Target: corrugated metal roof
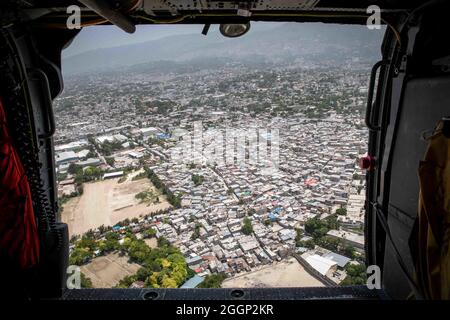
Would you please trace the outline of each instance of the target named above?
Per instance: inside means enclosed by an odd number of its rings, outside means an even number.
[[[194,276],[185,282],[180,288],[194,288],[198,286],[198,285],[204,281],[204,278],[200,276],[196,275],[194,275]]]
[[[326,275],[330,268],[337,264],[335,261],[322,257],[318,255],[315,254],[308,257],[304,259],[316,270],[323,275]]]
[[[335,261],[338,265],[339,267],[344,268],[345,266],[351,259],[342,255],[332,252],[326,254],[322,257]]]

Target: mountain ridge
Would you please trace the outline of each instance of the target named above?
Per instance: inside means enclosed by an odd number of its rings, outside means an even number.
[[[269,30],[251,32],[242,37],[233,39],[225,38],[216,31],[211,32],[206,36],[199,34],[189,34],[173,35],[150,41],[108,48],[103,48],[92,50],[72,56],[63,59],[63,73],[68,74],[111,70],[160,60],[171,61],[188,61],[193,59],[214,57],[240,59],[248,59],[255,55],[262,56],[273,62],[296,58],[310,59],[314,61],[325,61],[338,64],[346,63],[351,57],[371,61],[377,59],[380,55],[380,49],[383,31],[370,30],[363,26],[328,25],[320,23],[284,23],[279,26]]]

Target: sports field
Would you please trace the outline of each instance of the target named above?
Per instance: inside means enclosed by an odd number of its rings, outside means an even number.
[[[151,190],[156,193],[158,192],[148,179],[141,179],[133,181],[129,179],[119,184],[119,179],[112,179],[90,183],[83,184],[84,191],[82,196],[69,199],[64,205],[61,215],[61,220],[69,225],[69,236],[82,234],[90,229],[98,227],[102,225],[111,226],[127,218],[132,218],[146,215],[153,212],[169,208],[170,204],[166,201],[165,196],[159,195],[159,203],[142,202],[135,197],[137,193]]]
[[[87,277],[91,279],[94,288],[110,288],[116,285],[120,280],[126,276],[135,274],[140,267],[140,265],[133,263],[129,263],[127,255],[121,256],[117,253],[111,253],[105,256],[101,256],[94,259],[88,264],[81,266],[81,272]]]

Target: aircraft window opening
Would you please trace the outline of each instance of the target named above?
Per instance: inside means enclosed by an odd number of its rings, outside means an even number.
[[[364,123],[370,68],[380,59],[379,50],[385,29],[376,31],[360,26],[252,22],[252,28],[239,39],[226,39],[219,34],[218,26],[212,26],[207,36],[200,35],[201,26],[141,26],[134,40],[119,40],[113,44],[106,39],[117,31],[109,27],[85,27],[63,54],[64,91],[54,102],[56,133],[54,137],[60,220],[70,225],[70,264],[80,266],[83,287],[152,288],[190,288],[307,287],[364,285],[366,280],[364,248],[364,208],[366,187],[365,172],[360,169],[358,159],[367,156],[368,130]],[[143,299],[159,299],[157,291],[145,291]],[[243,290],[230,293],[237,299]]]

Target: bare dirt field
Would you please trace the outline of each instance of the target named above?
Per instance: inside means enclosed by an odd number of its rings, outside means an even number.
[[[254,271],[243,274],[240,274],[234,277],[225,280],[222,284],[222,288],[251,288],[274,287],[323,287],[323,284],[308,273],[298,262],[295,258],[290,258],[289,260],[262,267]]]
[[[144,242],[151,248],[156,248],[157,246],[157,239],[155,238],[147,238],[149,239],[145,239]]]
[[[116,285],[123,277],[130,275],[135,274],[140,267],[138,264],[128,262],[128,256],[121,256],[117,253],[111,253],[107,255],[95,258],[88,264],[81,266],[81,272],[87,277],[91,279],[94,288],[110,288]]]
[[[127,218],[132,218],[146,215],[153,212],[166,209],[170,207],[164,196],[159,196],[160,203],[154,204],[143,202],[135,198],[136,194],[142,191],[153,190],[157,192],[154,187],[148,179],[141,179],[134,181],[128,180],[118,184],[119,179],[111,179],[97,182],[84,184],[84,191],[82,196],[70,199],[63,207],[61,218],[63,222],[68,223],[70,235],[78,235],[102,225],[111,226]]]

